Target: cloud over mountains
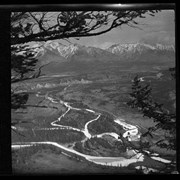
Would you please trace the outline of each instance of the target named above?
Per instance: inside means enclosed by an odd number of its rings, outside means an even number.
[[[170,34],[169,32],[165,31],[160,31],[158,32],[152,32],[147,34],[143,36],[142,37],[139,42],[144,43],[150,44],[153,45],[157,44],[157,43],[169,45],[175,45],[175,36]]]

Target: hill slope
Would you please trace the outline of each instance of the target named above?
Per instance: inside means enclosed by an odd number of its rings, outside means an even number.
[[[157,44],[154,46],[147,44],[142,43],[126,44],[116,44],[104,50],[99,48],[93,47],[88,47],[77,44],[64,45],[56,41],[49,41],[45,43],[37,43],[32,46],[35,50],[35,55],[39,60],[39,65],[50,63],[42,69],[46,73],[56,73],[68,71],[91,71],[98,70],[104,68],[115,67],[119,67],[123,69],[129,69],[133,68],[138,70],[143,68],[148,69],[157,66],[164,66],[169,67],[174,66],[175,62],[175,49],[173,45],[167,45]]]

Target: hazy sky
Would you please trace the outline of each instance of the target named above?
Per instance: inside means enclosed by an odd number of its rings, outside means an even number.
[[[156,13],[154,17],[149,15],[148,14],[146,18],[141,19],[137,19],[137,21],[142,25],[138,26],[143,30],[133,28],[126,25],[125,25],[120,28],[118,28],[114,29],[107,33],[98,36],[90,37],[84,37],[79,39],[81,40],[76,40],[72,38],[70,39],[69,39],[72,43],[76,43],[81,44],[87,46],[93,46],[103,48],[105,48],[113,44],[120,43],[130,43],[141,42],[153,44],[159,43],[168,44],[174,44],[175,38],[175,22],[174,17],[175,15],[173,10],[163,10],[160,12]]]

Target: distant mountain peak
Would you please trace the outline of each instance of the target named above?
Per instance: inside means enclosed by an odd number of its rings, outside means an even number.
[[[174,50],[175,52],[175,48],[174,45],[165,45],[158,43],[156,44],[156,48],[163,50]]]
[[[133,53],[137,52],[140,53],[140,54],[149,50],[159,50],[174,51],[175,49],[173,45],[164,45],[160,44],[152,45],[144,43],[140,43],[138,42],[136,43],[119,44],[117,44],[113,45],[106,49],[106,50],[115,54]]]

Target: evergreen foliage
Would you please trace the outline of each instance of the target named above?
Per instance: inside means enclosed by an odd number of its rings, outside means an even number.
[[[158,146],[169,149],[176,150],[176,114],[169,113],[164,107],[163,109],[163,104],[154,101],[152,95],[152,89],[149,84],[147,84],[143,85],[140,80],[138,76],[137,75],[134,79],[132,86],[132,91],[130,95],[131,100],[127,103],[127,105],[133,108],[137,108],[137,109],[144,114],[142,115],[152,119],[157,124],[153,127],[149,127],[148,132],[145,133],[144,136],[150,134],[155,131],[159,129],[161,129],[165,131],[168,131],[169,136],[165,138],[167,139],[157,143]]]

